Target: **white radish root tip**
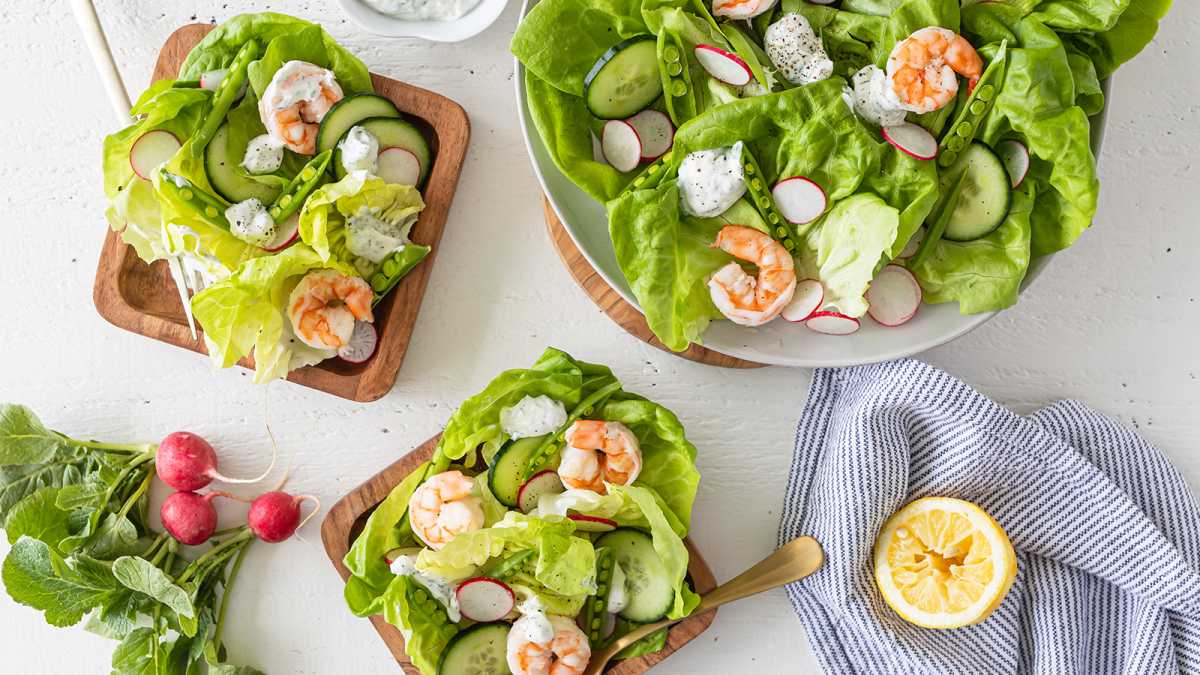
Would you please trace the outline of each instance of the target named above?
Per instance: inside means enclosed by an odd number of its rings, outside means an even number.
[[[305,517],[299,523],[296,528],[296,532],[299,532],[305,525],[310,520],[320,512],[321,507],[321,503],[319,498],[313,495],[302,495],[294,497],[298,506],[307,500],[311,500],[315,505],[313,510]]]

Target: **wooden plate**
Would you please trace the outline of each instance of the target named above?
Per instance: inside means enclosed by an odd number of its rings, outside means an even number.
[[[351,364],[335,359],[289,373],[290,381],[348,399],[365,402],[381,398],[392,388],[406,353],[464,161],[470,133],[468,116],[459,104],[432,92],[372,73],[375,92],[392,100],[400,110],[419,125],[431,143],[436,158],[423,194],[426,204],[410,235],[415,242],[431,246],[433,250],[374,308],[380,343],[376,355],[365,364]],[[133,248],[125,244],[118,233],[109,229],[100,257],[93,292],[94,303],[101,316],[120,328],[202,354],[207,353],[202,337],[191,337],[178,293],[163,260],[147,266],[137,256]],[[151,81],[175,77],[186,55],[213,27],[205,23],[182,26],[167,39],[158,58]],[[238,364],[253,369],[253,358],[244,358]]]
[[[431,457],[441,435],[432,438],[395,462],[346,495],[332,507],[322,523],[321,534],[327,554],[343,580],[349,579],[350,573],[343,563],[343,559],[372,511],[406,476]],[[715,618],[716,609],[690,617],[670,628],[666,647],[658,653],[616,662],[605,671],[617,675],[633,675],[644,673],[705,631]],[[404,649],[404,640],[399,630],[379,616],[371,616],[370,620],[402,669],[411,675],[419,675],[419,671],[410,662]],[[715,587],[715,579],[705,561],[689,539],[684,539],[689,552],[689,576],[696,591],[703,594]]]

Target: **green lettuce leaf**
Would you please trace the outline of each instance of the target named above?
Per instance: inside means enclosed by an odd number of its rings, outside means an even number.
[[[1065,35],[1064,39],[1073,43],[1093,60],[1099,79],[1106,79],[1121,65],[1127,62],[1140,53],[1156,34],[1159,23],[1166,15],[1172,4],[1172,0],[1129,0],[1128,5],[1112,27],[1096,34],[1076,33]]]
[[[301,210],[299,230],[302,241],[310,246],[326,261],[333,257],[347,263],[353,262],[355,257],[346,248],[346,219],[365,208],[385,222],[403,224],[403,237],[406,241],[411,228],[425,204],[418,190],[412,186],[388,183],[365,172],[352,172],[337,182],[324,185],[312,193]],[[409,244],[405,248],[414,248],[421,253],[417,262],[429,253],[429,247]]]
[[[818,278],[825,287],[825,303],[852,317],[859,317],[866,313],[868,304],[864,296],[871,281],[888,251],[898,239],[902,243],[908,240],[898,238],[899,212],[873,193],[860,193],[838,202],[807,237],[804,244],[805,252],[799,256],[798,278]]]
[[[395,576],[381,598],[382,613],[385,620],[400,629],[405,639],[405,652],[413,664],[423,673],[437,673],[441,656],[446,647],[459,630],[456,624],[450,623],[445,611],[437,601],[430,598],[427,591],[409,577]]]

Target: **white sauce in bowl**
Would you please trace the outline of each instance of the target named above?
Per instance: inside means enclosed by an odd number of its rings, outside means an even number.
[[[451,21],[462,17],[474,8],[481,0],[362,0],[365,4],[380,13],[403,20],[414,21]]]

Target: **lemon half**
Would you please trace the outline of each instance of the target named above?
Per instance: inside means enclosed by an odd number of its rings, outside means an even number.
[[[987,513],[972,503],[954,498],[928,497],[909,503],[889,519],[879,533],[874,547],[875,578],[886,602],[906,621],[928,628],[956,628],[981,622],[998,607],[1016,579],[1016,558],[1014,550],[1002,527]]]

